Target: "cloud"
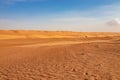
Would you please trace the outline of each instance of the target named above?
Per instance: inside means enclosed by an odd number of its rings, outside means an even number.
[[[108,26],[118,27],[119,26],[120,28],[120,19],[118,18],[115,19],[110,21],[106,23]]]

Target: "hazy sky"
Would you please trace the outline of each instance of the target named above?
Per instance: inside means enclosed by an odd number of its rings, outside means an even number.
[[[111,32],[120,32],[120,0],[0,0],[0,29],[25,29],[44,30],[58,30],[81,31],[92,31],[96,32],[99,31],[106,32],[104,31]]]

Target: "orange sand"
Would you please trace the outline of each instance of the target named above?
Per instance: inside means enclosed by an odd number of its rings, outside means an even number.
[[[40,31],[20,31],[12,30],[6,31],[0,30],[0,80],[120,80],[120,33],[91,33],[85,32],[87,33],[69,32],[60,32]]]

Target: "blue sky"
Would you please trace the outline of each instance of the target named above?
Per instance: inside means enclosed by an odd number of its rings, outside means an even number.
[[[120,32],[120,19],[119,21],[120,15],[120,0],[0,0],[0,29],[25,29],[44,30],[60,30],[79,31],[95,31],[93,32],[99,31]]]

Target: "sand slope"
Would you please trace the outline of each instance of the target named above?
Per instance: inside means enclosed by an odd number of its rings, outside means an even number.
[[[18,34],[17,33],[17,38],[5,38],[0,40],[0,80],[120,80],[120,42],[119,33],[110,33],[113,35],[109,37],[99,37],[100,33],[95,37],[90,38],[88,37],[81,37],[77,38],[78,36],[74,38],[62,37],[57,38],[59,37],[52,38],[54,37],[44,38],[40,38],[36,37],[32,38],[19,38]],[[9,36],[16,35],[10,32],[12,31],[8,31],[8,33],[4,31],[0,31],[1,35],[5,35],[9,33]],[[32,32],[28,31],[27,33],[29,36]],[[49,32],[53,37],[54,35],[53,34]],[[27,35],[24,32],[23,36]],[[89,36],[91,34],[85,33]],[[48,34],[46,33],[47,34],[41,35],[45,36]],[[102,35],[106,33],[101,33]],[[60,35],[63,35],[61,32]],[[67,36],[67,33],[64,35]],[[105,35],[104,36],[108,35],[108,33]],[[72,32],[71,35],[73,36]],[[70,32],[69,35],[70,37]]]

